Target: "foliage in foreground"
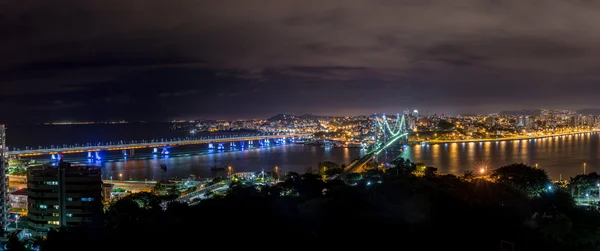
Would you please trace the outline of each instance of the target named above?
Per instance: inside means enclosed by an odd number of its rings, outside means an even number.
[[[160,246],[177,247],[187,246],[196,248],[211,243],[228,247],[236,243],[247,243],[251,245],[288,245],[295,248],[303,246],[310,247],[314,244],[331,243],[338,247],[377,246],[429,250],[440,247],[444,250],[498,250],[502,241],[513,243],[516,250],[600,250],[600,214],[576,207],[570,194],[559,189],[548,191],[536,190],[544,181],[545,173],[533,172],[534,181],[497,178],[500,182],[491,182],[483,179],[471,178],[467,181],[452,175],[437,175],[431,167],[421,178],[412,174],[416,165],[398,160],[397,167],[382,174],[382,184],[347,186],[339,181],[323,182],[317,174],[292,174],[283,182],[276,186],[257,188],[240,184],[233,186],[227,196],[204,201],[196,206],[190,207],[185,204],[171,203],[166,211],[161,210],[159,199],[150,194],[131,195],[113,204],[105,215],[105,224],[74,228],[51,233],[41,250],[63,250],[65,243],[72,241],[102,249],[131,247],[137,250],[158,250]],[[495,174],[506,175],[532,171],[525,167],[513,166]],[[537,196],[529,196],[528,191],[538,192]],[[525,188],[522,184],[534,184]]]

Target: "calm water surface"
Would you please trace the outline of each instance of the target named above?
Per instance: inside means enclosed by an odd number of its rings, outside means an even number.
[[[155,179],[177,177],[186,177],[193,174],[203,178],[215,175],[210,168],[216,166],[232,166],[235,172],[258,171],[262,170],[269,171],[278,166],[280,172],[293,171],[303,173],[310,167],[316,167],[318,162],[327,160],[339,163],[347,163],[363,154],[359,149],[335,148],[327,149],[322,147],[287,144],[289,145],[220,152],[210,152],[205,145],[172,148],[170,157],[155,156],[150,153],[150,149],[138,150],[135,157],[126,159],[118,152],[103,152],[103,161],[91,163],[103,166],[105,178],[121,179]],[[437,167],[440,173],[462,174],[465,170],[474,170],[486,165],[491,169],[517,162],[527,163],[545,169],[553,179],[566,178],[583,172],[583,162],[587,163],[586,172],[600,172],[600,135],[595,133],[561,137],[525,140],[472,143],[456,143],[408,146],[400,155],[405,158]],[[176,132],[169,130],[169,124],[125,124],[121,125],[9,126],[7,133],[7,145],[19,147],[68,143],[69,144],[91,142],[148,139],[152,138],[183,137],[189,136],[188,132]],[[75,155],[66,155],[66,161],[87,163],[85,156]],[[169,167],[166,172],[161,171],[160,164],[165,164]]]
[[[586,172],[600,172],[600,137],[598,133],[585,134],[538,139],[508,141],[465,143],[455,143],[428,145],[418,145],[409,147],[402,153],[402,157],[410,159],[416,162],[422,162],[437,167],[441,173],[461,174],[466,170],[475,170],[480,167],[487,166],[493,169],[510,163],[525,163],[545,169],[553,179],[565,178],[583,173],[583,166],[586,162]]]

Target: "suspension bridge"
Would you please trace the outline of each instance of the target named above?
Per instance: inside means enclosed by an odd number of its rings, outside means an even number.
[[[20,149],[9,149],[5,154],[12,157],[23,157],[49,155],[51,159],[60,159],[63,154],[75,154],[80,153],[87,154],[87,158],[100,160],[100,151],[122,151],[124,156],[133,156],[136,149],[141,149],[150,148],[154,154],[169,155],[169,148],[178,146],[206,144],[209,149],[221,150],[247,147],[253,146],[256,141],[257,145],[264,146],[293,142],[298,139],[312,137],[312,134],[253,134],[237,135],[190,138],[160,139],[144,141],[135,141],[123,142],[125,141],[102,143],[92,143],[44,147]]]
[[[365,171],[364,168],[367,163],[377,157],[381,153],[396,144],[408,141],[408,134],[404,115],[397,114],[394,119],[383,114],[382,116],[374,116],[372,128],[374,132],[374,143],[362,157],[354,161],[347,166],[340,175],[333,177],[335,179],[342,178],[351,173],[357,173]],[[392,125],[388,122],[392,120]]]

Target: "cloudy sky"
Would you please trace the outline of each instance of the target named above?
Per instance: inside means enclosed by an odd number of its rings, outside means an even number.
[[[502,110],[546,107],[575,109],[600,107],[600,2],[585,0],[224,0],[107,0],[101,1],[56,0],[52,1],[4,1],[0,6],[0,102],[2,109],[1,121],[208,118],[227,119],[265,117],[278,113],[338,115],[398,112],[407,108],[436,113],[484,113]]]

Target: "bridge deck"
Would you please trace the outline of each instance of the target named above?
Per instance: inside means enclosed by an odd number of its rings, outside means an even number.
[[[404,137],[407,137],[408,133],[404,133],[396,136],[388,141],[387,143],[380,147],[372,150],[368,153],[366,154],[358,160],[351,163],[345,168],[341,174],[335,177],[336,178],[343,178],[347,175],[351,173],[360,172],[360,169],[371,160],[372,157],[376,156],[381,152],[392,145],[400,139]]]
[[[34,149],[28,150],[9,151],[5,153],[10,156],[36,156],[48,154],[65,154],[72,153],[93,152],[107,150],[123,150],[149,148],[156,148],[170,146],[190,145],[214,143],[215,142],[222,143],[255,140],[281,138],[293,138],[310,136],[313,134],[290,134],[286,135],[259,135],[235,137],[211,138],[206,138],[186,140],[166,141],[157,141],[137,143],[102,145],[94,145],[71,147]]]

